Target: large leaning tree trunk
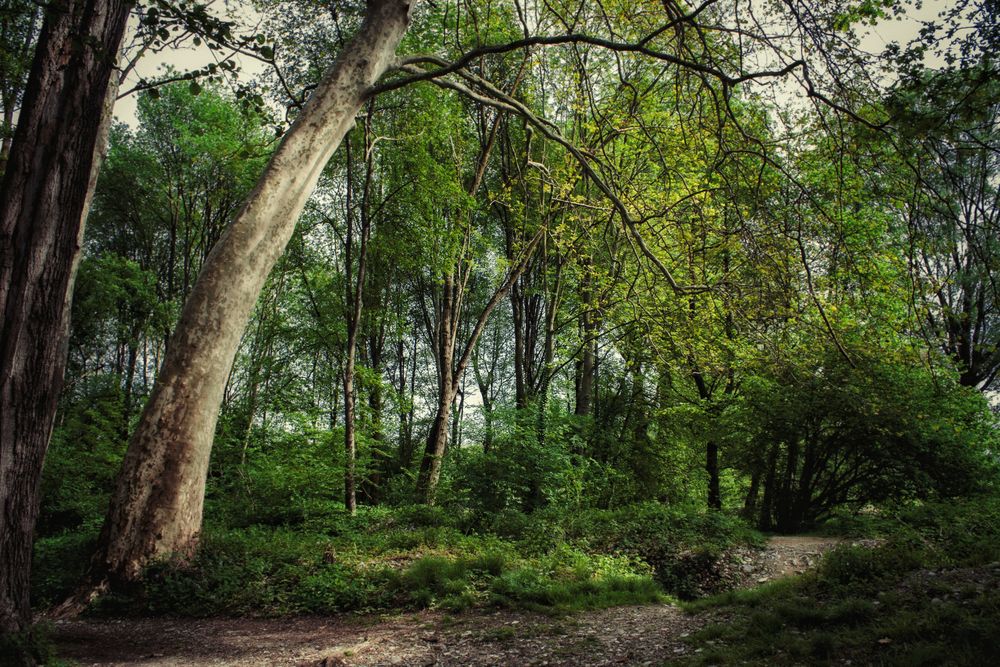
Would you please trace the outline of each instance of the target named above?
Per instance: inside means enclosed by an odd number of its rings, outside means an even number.
[[[409,23],[411,0],[369,0],[365,21],[328,70],[271,159],[252,194],[207,259],[186,302],[151,395],[128,447],[92,566],[91,594],[108,585],[136,579],[146,564],[159,556],[186,553],[194,546],[201,527],[205,483],[211,447],[223,391],[241,337],[266,278],[286,247],[298,218],[323,169],[351,127],[371,85],[393,64],[394,52]]]
[[[117,89],[116,61],[131,3],[119,0],[69,0],[48,8],[29,77],[18,124],[0,190],[0,635],[22,633],[30,626],[29,581],[34,528],[38,512],[40,475],[53,425],[65,367],[71,295],[78,260],[85,217],[106,139],[112,105]]]

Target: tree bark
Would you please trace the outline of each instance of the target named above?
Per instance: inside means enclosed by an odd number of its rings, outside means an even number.
[[[449,417],[454,395],[450,388],[440,393],[439,402],[432,427],[429,433],[424,456],[422,460],[416,490],[418,501],[428,505],[433,505],[436,499],[436,493],[447,443],[449,426]]]
[[[40,36],[0,192],[0,634],[24,633],[30,625],[29,586],[33,533],[38,511],[40,474],[54,421],[66,361],[71,297],[85,220],[106,140],[117,83],[115,64],[131,4],[116,0],[71,0],[49,10]],[[30,665],[30,655],[18,659]]]
[[[108,582],[134,580],[153,558],[188,552],[196,543],[201,526],[205,482],[212,440],[222,394],[242,333],[269,272],[283,252],[299,216],[324,167],[350,128],[373,83],[385,72],[409,23],[410,0],[370,0],[363,26],[332,65],[276,151],[243,208],[211,252],[185,304],[154,389],[129,445],[93,563],[91,584],[97,588]]]
[[[706,448],[706,471],[708,474],[708,490],[707,501],[709,509],[721,510],[722,506],[720,487],[720,477],[718,453],[718,444],[714,439],[710,439],[707,443]]]

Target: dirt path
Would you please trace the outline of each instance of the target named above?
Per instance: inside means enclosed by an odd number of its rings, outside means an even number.
[[[455,665],[561,665],[585,667],[600,665],[655,665],[684,654],[688,650],[682,639],[702,625],[702,618],[689,616],[671,604],[607,609],[559,619],[529,612],[476,610],[454,616],[432,611],[390,616],[272,619],[174,619],[156,618],[58,622],[54,635],[61,656],[83,665],[165,667],[223,667],[273,665],[328,667],[347,665]],[[743,565],[750,584],[803,571],[839,542],[837,538],[772,537],[768,547]]]

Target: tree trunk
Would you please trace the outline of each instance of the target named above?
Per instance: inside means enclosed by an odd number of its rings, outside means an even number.
[[[763,488],[763,495],[761,503],[758,524],[758,528],[763,531],[773,530],[774,524],[774,505],[775,505],[777,469],[780,445],[776,443],[771,446],[766,466],[766,473]]]
[[[435,333],[436,337],[439,399],[434,423],[429,434],[416,487],[416,494],[419,501],[429,505],[433,504],[447,441],[451,407],[460,387],[460,383],[485,324],[500,301],[505,298],[515,281],[522,275],[546,230],[542,227],[522,250],[522,259],[512,268],[503,284],[496,290],[476,321],[456,362],[456,330],[460,322],[460,305],[455,297],[455,276],[451,274],[445,276],[442,303]]]
[[[580,319],[580,332],[583,339],[582,343],[581,356],[576,365],[575,400],[575,414],[580,417],[591,415],[594,386],[595,361],[594,318],[591,310],[593,299],[589,270],[590,266],[589,261],[584,261],[581,268],[585,272],[582,281],[580,297],[583,309]]]
[[[344,481],[344,500],[346,510],[353,515],[356,511],[356,451],[355,418],[354,368],[354,350],[350,348],[345,366],[343,382],[344,386],[344,434],[345,456]]]
[[[449,388],[442,392],[433,424],[429,433],[424,456],[422,460],[416,488],[417,497],[420,502],[429,505],[434,504],[444,456],[448,438],[450,409],[454,399],[454,394]]]
[[[195,544],[201,524],[207,466],[222,393],[242,333],[267,276],[287,244],[297,220],[327,161],[350,129],[371,85],[385,72],[408,25],[410,1],[404,0],[370,0],[364,24],[332,65],[276,151],[246,203],[208,257],[184,307],[158,379],[128,448],[93,564],[92,583],[134,580],[150,560],[167,554],[188,552]]]
[[[708,474],[708,492],[707,501],[709,509],[721,510],[722,506],[721,497],[719,471],[718,448],[717,442],[713,440],[708,440],[706,448],[706,470]]]
[[[456,339],[455,330],[458,326],[460,313],[456,313],[455,276],[449,273],[445,277],[443,286],[440,310],[435,328],[436,340],[431,342],[436,346],[436,355],[438,378],[438,403],[436,415],[426,443],[416,487],[416,493],[418,501],[429,505],[433,505],[448,436],[450,411],[456,392],[454,380],[454,356]]]
[[[367,232],[367,218],[363,204],[361,214],[363,220],[356,282],[352,282],[353,266],[353,240],[354,224],[352,218],[353,181],[351,177],[352,167],[352,156],[350,138],[346,142],[346,156],[347,172],[346,195],[345,282],[345,303],[348,313],[347,330],[348,334],[346,356],[343,379],[344,393],[344,500],[346,510],[352,515],[356,513],[356,458],[356,398],[354,389],[355,369],[357,350],[357,340],[363,306],[362,293],[364,281]]]
[[[752,473],[751,478],[750,485],[745,498],[742,516],[748,521],[752,521],[756,513],[759,493],[760,481],[761,478],[760,471],[755,469]]]
[[[40,36],[0,192],[0,635],[23,633],[30,627],[29,584],[34,525],[38,514],[40,473],[53,425],[65,367],[72,288],[79,257],[84,222],[104,147],[117,88],[114,66],[131,4],[115,0],[70,0],[48,11]],[[30,655],[14,658],[30,665]]]

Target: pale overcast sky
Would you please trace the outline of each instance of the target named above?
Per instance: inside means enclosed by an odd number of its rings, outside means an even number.
[[[939,13],[954,4],[947,0],[925,0],[919,10],[911,9],[906,19],[884,21],[875,27],[867,28],[863,31],[862,47],[873,53],[878,53],[889,43],[895,41],[905,43],[917,34],[921,22],[935,19]],[[138,65],[135,72],[122,87],[123,92],[133,87],[140,77],[154,78],[163,72],[165,65],[182,71],[201,66],[211,61],[213,53],[203,46],[199,48],[189,47],[146,56]],[[116,118],[132,125],[136,124],[136,95],[128,95],[117,102],[115,109]],[[232,15],[243,18],[243,22],[252,24],[258,21],[258,16],[246,3],[239,0],[232,0],[226,3]],[[241,77],[248,80],[263,70],[264,66],[260,62],[247,58],[240,58]],[[223,6],[217,2],[215,6]]]

